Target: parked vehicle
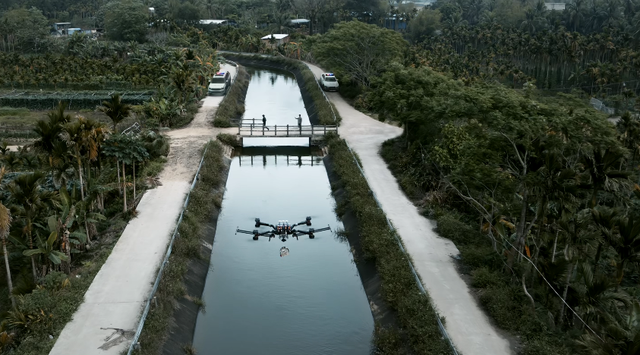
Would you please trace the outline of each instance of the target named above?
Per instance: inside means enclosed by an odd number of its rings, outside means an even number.
[[[338,91],[339,85],[338,81],[334,74],[332,73],[322,73],[321,76],[320,80],[319,80],[321,88],[326,91]]]
[[[226,72],[219,72],[215,74],[212,78],[208,87],[208,94],[212,95],[215,94],[226,94],[231,83],[230,74],[227,70]]]

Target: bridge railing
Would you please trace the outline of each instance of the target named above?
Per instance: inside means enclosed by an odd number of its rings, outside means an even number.
[[[238,134],[243,137],[248,136],[282,137],[312,137],[325,135],[332,132],[337,133],[338,131],[338,127],[334,125],[304,125],[300,126],[294,125],[279,125],[267,126],[248,124],[241,124],[238,128]]]
[[[322,165],[322,158],[317,156],[288,155],[284,156],[278,155],[273,156],[261,155],[240,155],[238,159],[239,166],[248,165],[255,166],[253,165],[262,166],[273,165],[302,166],[307,166]]]

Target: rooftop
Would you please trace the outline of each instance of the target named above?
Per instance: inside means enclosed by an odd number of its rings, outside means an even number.
[[[207,25],[213,24],[216,25],[223,24],[227,22],[227,20],[208,19],[204,19],[199,21],[200,24]]]
[[[267,35],[261,38],[263,40],[267,40],[272,38],[272,37],[277,40],[280,40],[285,38],[289,36],[288,34],[269,34],[271,35]]]

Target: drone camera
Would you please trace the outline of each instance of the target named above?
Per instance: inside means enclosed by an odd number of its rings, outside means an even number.
[[[307,216],[309,217],[306,217],[305,225],[306,224],[308,226],[312,225],[311,224],[311,217]]]

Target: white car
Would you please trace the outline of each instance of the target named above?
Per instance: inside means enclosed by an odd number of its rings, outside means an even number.
[[[339,84],[337,79],[333,73],[322,73],[319,81],[321,88],[326,91],[337,91],[339,87]]]
[[[226,72],[219,72],[214,75],[209,84],[208,89],[208,94],[226,94],[227,91],[230,85],[230,74],[227,70]]]

